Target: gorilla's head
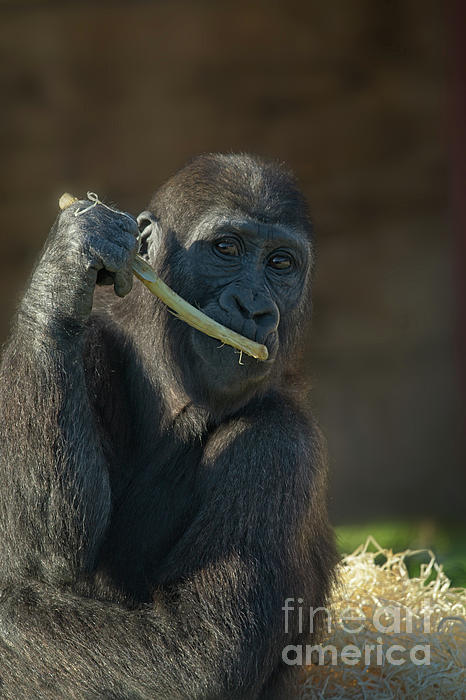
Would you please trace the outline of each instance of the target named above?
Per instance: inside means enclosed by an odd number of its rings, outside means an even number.
[[[226,401],[249,396],[283,371],[294,354],[306,320],[310,314],[310,284],[313,255],[311,226],[306,203],[292,175],[278,164],[245,154],[206,154],[192,160],[155,193],[148,210],[137,217],[141,233],[141,250],[163,279],[181,296],[220,323],[255,341],[266,345],[269,351],[269,360],[261,362],[232,349],[169,316],[164,321],[164,342],[170,345],[171,359],[180,369],[184,386],[192,396],[221,397]]]

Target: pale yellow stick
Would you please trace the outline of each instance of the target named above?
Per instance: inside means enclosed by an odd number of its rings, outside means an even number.
[[[157,275],[153,269],[138,253],[133,261],[133,273],[153,294],[159,298],[174,312],[177,317],[208,336],[215,338],[257,359],[264,361],[268,359],[268,351],[266,346],[255,342],[225,327],[194,307],[167,286]],[[78,200],[72,194],[64,193],[59,200],[59,206],[62,211]]]

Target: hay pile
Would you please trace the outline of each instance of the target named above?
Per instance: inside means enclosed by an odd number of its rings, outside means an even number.
[[[307,667],[301,695],[301,700],[330,699],[350,700],[354,698],[429,700],[444,698],[463,700],[466,696],[466,589],[450,588],[450,581],[430,551],[424,550],[429,562],[421,565],[420,577],[410,579],[405,561],[407,557],[421,552],[409,550],[396,554],[379,546],[372,537],[366,543],[344,558],[338,572],[339,584],[330,604],[331,631],[327,633],[323,645],[334,645],[338,652],[337,663],[333,665],[330,653],[326,653],[324,660]],[[347,656],[356,665],[348,665],[342,661],[341,652],[348,645],[354,645],[361,650],[361,658],[356,659],[354,653]],[[398,666],[388,662],[386,655],[391,645],[401,645],[388,656],[398,661],[402,657],[406,661]],[[411,655],[414,645],[422,645],[414,658],[431,662],[418,665],[412,661]],[[369,664],[365,663],[365,644],[373,644],[376,648],[370,651]],[[381,566],[376,564],[381,558],[386,560]],[[349,621],[358,616],[359,621]],[[363,628],[356,633],[351,630]]]

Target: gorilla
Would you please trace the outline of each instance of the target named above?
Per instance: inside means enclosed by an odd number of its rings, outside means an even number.
[[[58,215],[17,311],[2,357],[0,382],[0,696],[8,700],[95,699],[121,700],[172,699],[245,700],[293,697],[300,669],[286,661],[285,647],[319,639],[310,633],[313,610],[325,605],[334,576],[336,550],[327,515],[325,454],[320,433],[308,410],[306,388],[298,368],[305,324],[310,314],[314,245],[307,205],[292,175],[281,165],[246,154],[205,154],[192,160],[159,189],[139,219],[82,200]],[[243,355],[181,322],[136,279],[133,290],[132,262],[138,249],[168,285],[215,320],[269,348],[269,359],[263,362]],[[295,612],[284,619],[285,600],[293,599]]]

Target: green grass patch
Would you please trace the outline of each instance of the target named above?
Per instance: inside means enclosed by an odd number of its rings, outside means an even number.
[[[416,521],[373,522],[360,525],[337,526],[336,530],[338,546],[341,553],[351,553],[371,535],[383,547],[396,552],[403,551],[407,549],[428,549],[432,550],[445,572],[452,582],[452,586],[466,587],[466,524],[438,522],[430,519]],[[416,555],[408,558],[406,562],[410,576],[418,576],[421,563],[429,561],[427,555]]]

